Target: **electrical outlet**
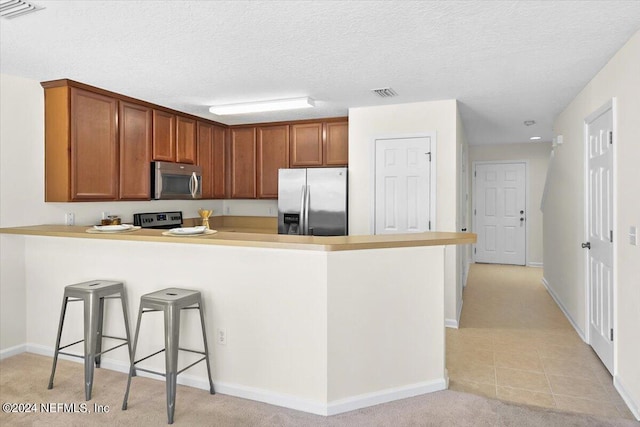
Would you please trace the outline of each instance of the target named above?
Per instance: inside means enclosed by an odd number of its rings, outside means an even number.
[[[73,213],[66,213],[65,216],[65,223],[68,227],[69,226],[75,225],[75,214]]]
[[[222,345],[226,345],[227,341],[227,336],[226,329],[222,328],[218,328],[217,331],[217,340],[218,344]]]
[[[271,206],[268,210],[268,214],[271,215],[273,214],[273,209]]]
[[[226,215],[230,214],[230,207],[226,206],[228,207],[225,207],[225,214],[228,214]]]

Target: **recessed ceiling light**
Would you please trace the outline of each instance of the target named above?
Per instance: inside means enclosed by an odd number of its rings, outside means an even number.
[[[526,126],[530,126],[535,124],[537,123],[533,120],[526,120],[528,121],[524,121],[524,125]]]
[[[277,111],[284,110],[306,108],[314,107],[315,103],[313,99],[309,97],[303,97],[301,98],[284,99],[244,103],[220,105],[210,107],[209,111],[214,114],[219,115],[239,114],[257,112]]]
[[[539,136],[534,136],[529,138],[531,139],[529,140],[536,141],[541,139],[541,137]]]

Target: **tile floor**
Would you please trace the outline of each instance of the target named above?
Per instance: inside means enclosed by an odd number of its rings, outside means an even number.
[[[467,286],[464,291],[464,303],[459,329],[446,328],[446,362],[450,380],[450,389],[521,403],[603,416],[635,419],[613,386],[612,377],[590,347],[583,342],[541,283],[543,269],[526,267],[480,264],[473,264],[470,270]]]

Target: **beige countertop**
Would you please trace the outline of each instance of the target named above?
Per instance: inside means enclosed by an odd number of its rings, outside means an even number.
[[[162,230],[148,229],[141,229],[129,232],[102,234],[87,233],[88,226],[42,225],[32,226],[0,228],[0,233],[22,235],[98,239],[132,241],[145,241],[169,243],[181,243],[211,245],[234,246],[321,251],[337,251],[371,249],[466,244],[476,243],[476,235],[472,233],[434,232],[403,234],[348,236],[325,237],[317,236],[296,236],[247,232],[250,229],[241,229],[246,232],[237,232],[231,231],[234,227],[222,227],[216,234],[188,237],[162,236]]]

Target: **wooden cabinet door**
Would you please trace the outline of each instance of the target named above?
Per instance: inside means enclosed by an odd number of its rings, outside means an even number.
[[[246,128],[237,128],[231,129],[231,198],[246,199],[256,198],[256,131],[255,127],[248,127]]]
[[[322,135],[323,127],[322,123],[307,123],[305,124],[296,124],[291,126],[290,153],[292,167],[323,166],[323,140]]]
[[[213,169],[213,125],[201,122],[197,122],[197,133],[198,165],[202,167],[202,199],[210,199],[214,197],[213,186],[214,176]]]
[[[258,127],[257,132],[257,198],[266,198],[277,199],[278,195],[278,169],[283,168],[288,168],[289,162],[289,125]]]
[[[175,153],[176,144],[175,140],[176,134],[176,120],[175,115],[159,110],[153,110],[153,161],[163,161],[176,162],[176,151]]]
[[[227,131],[224,127],[213,125],[213,152],[212,158],[213,180],[213,198],[227,198],[228,193],[227,186],[228,167],[227,166],[228,162],[227,157],[228,153],[227,144]]]
[[[177,145],[176,154],[176,161],[179,163],[196,164],[196,121],[192,119],[180,116],[177,116],[176,125],[177,129],[176,140]]]
[[[115,200],[118,196],[118,146],[117,123],[118,103],[116,99],[75,88],[71,88],[71,130],[70,134],[71,156],[71,200]]]
[[[152,109],[147,107],[127,102],[119,101],[119,147],[120,153],[119,198],[129,200],[150,200],[150,167],[152,143]]]
[[[348,122],[330,122],[325,124],[325,143],[324,164],[328,166],[346,166],[348,163]]]

